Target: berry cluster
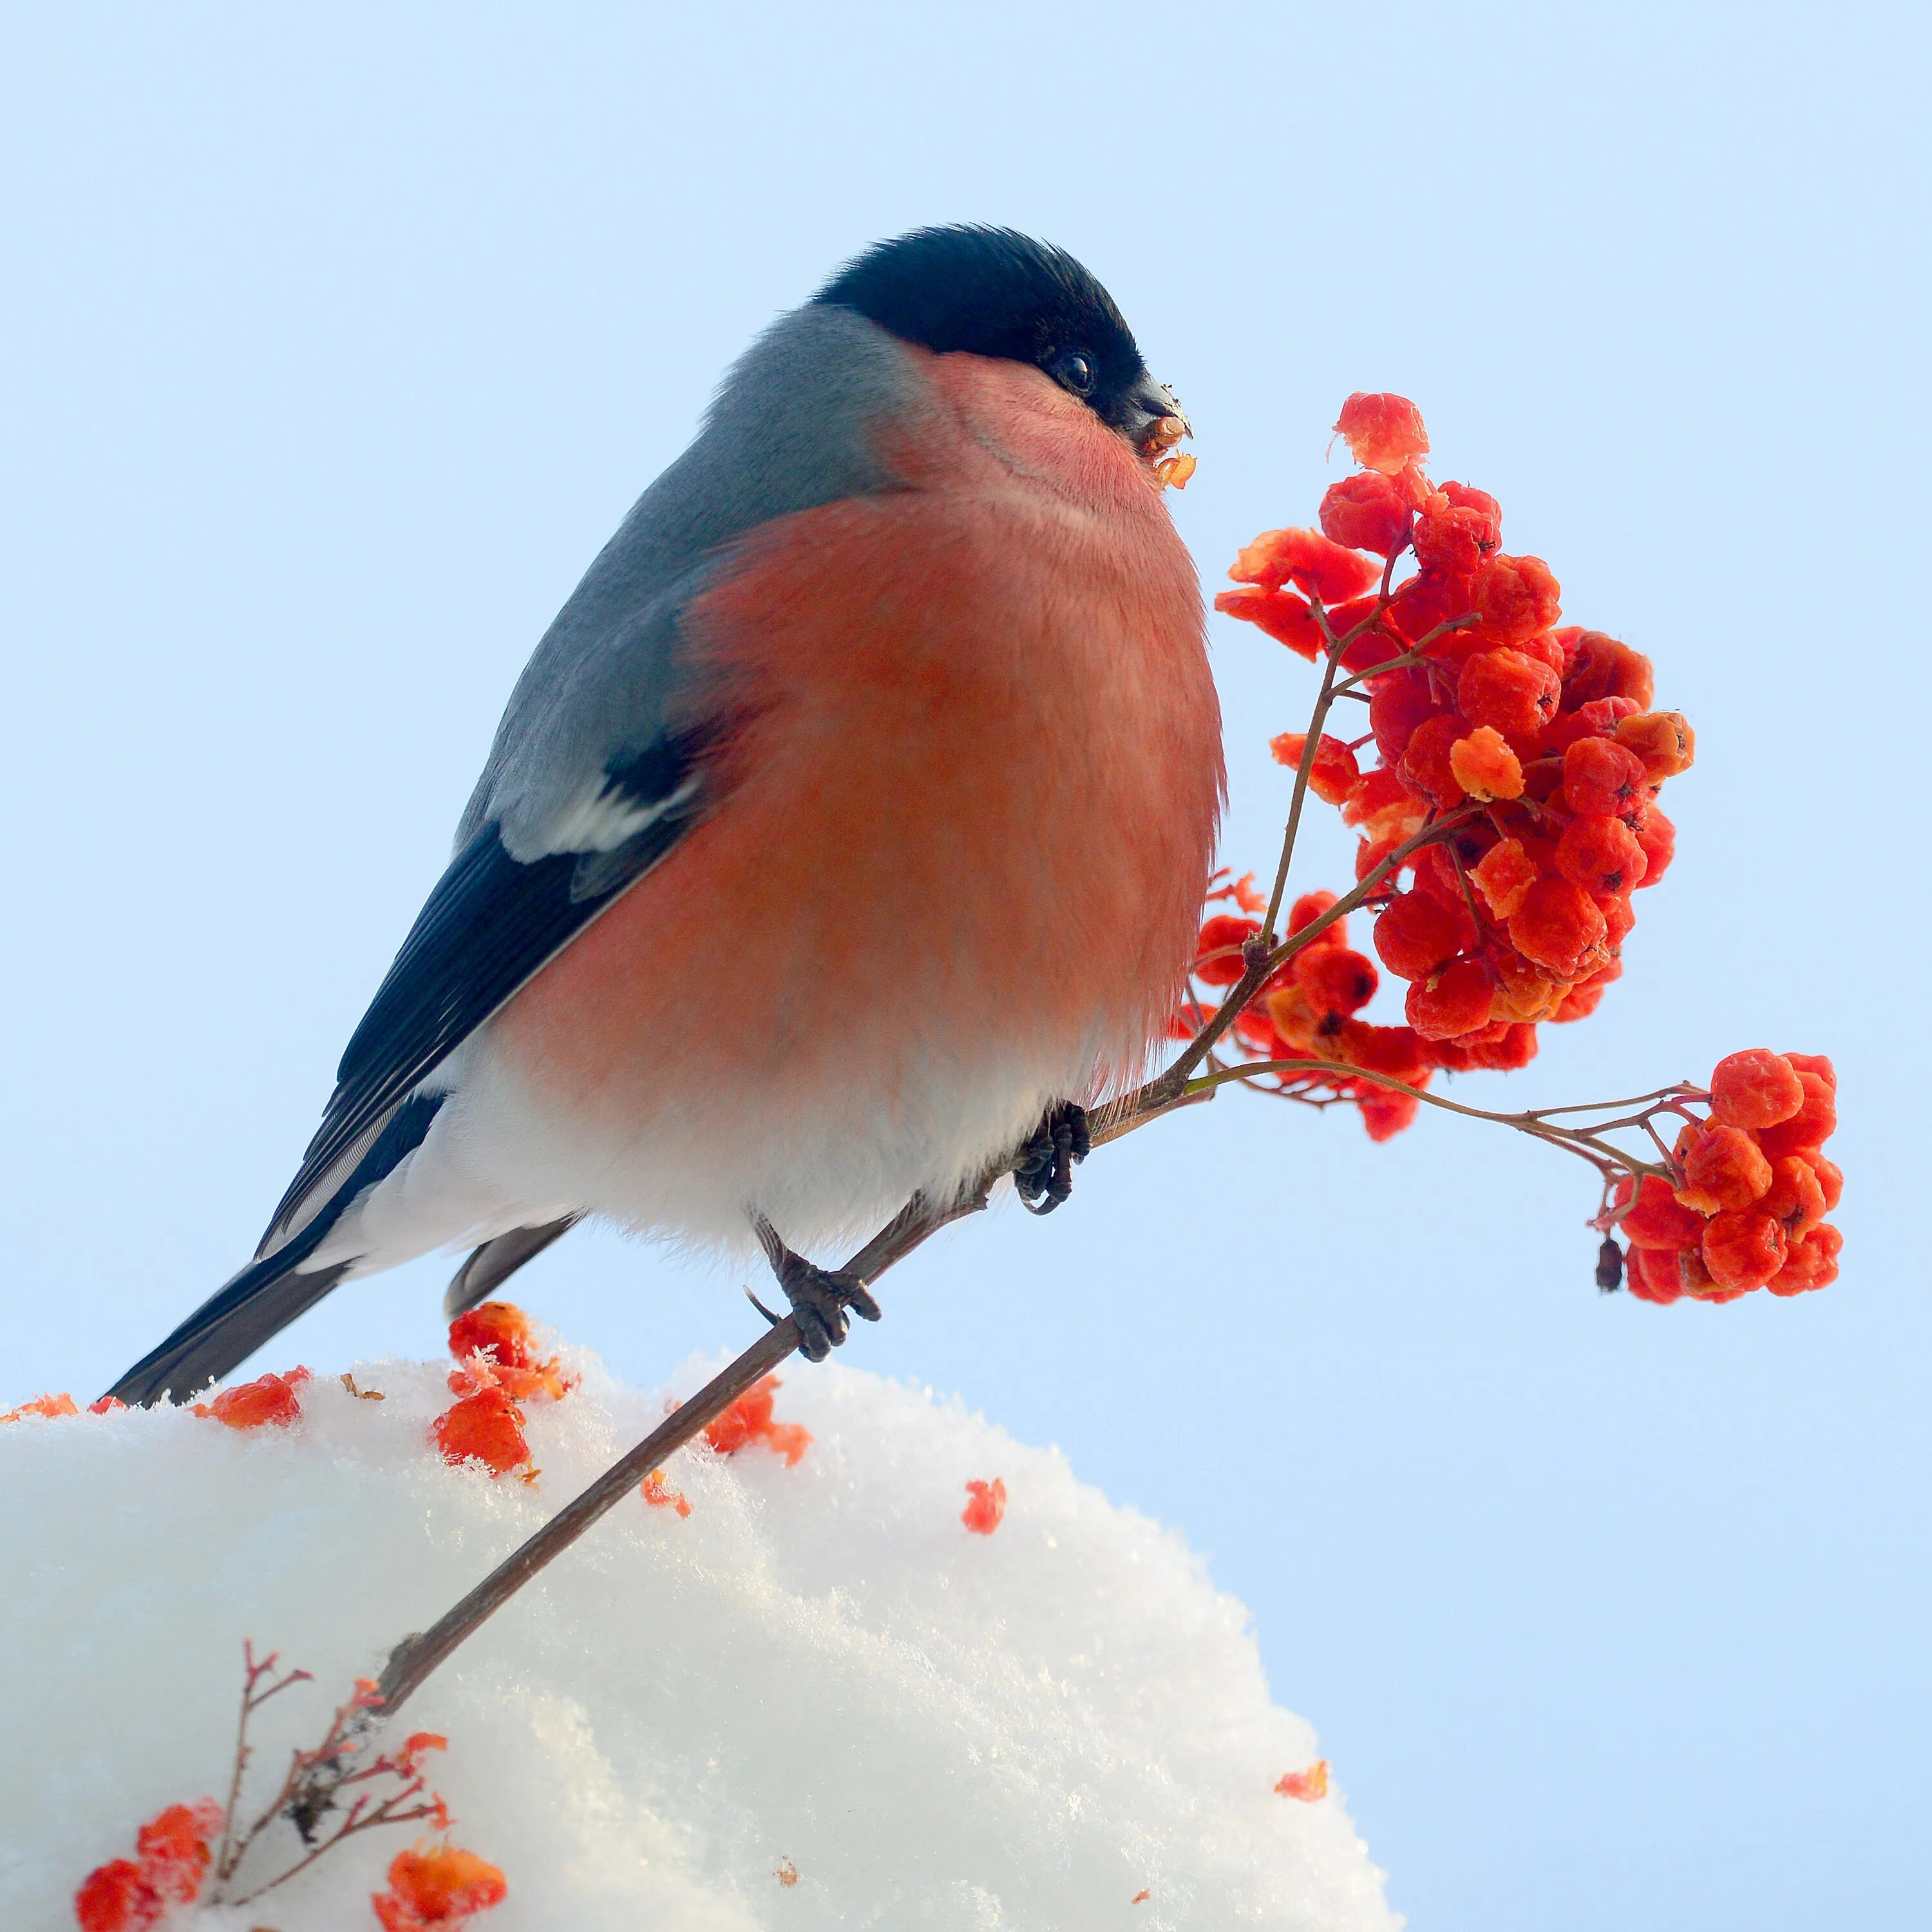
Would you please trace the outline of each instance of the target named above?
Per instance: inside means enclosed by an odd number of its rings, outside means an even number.
[[[1837,1276],[1842,1236],[1823,1218],[1838,1205],[1844,1176],[1822,1149],[1837,1126],[1834,1070],[1826,1057],[1753,1049],[1728,1055],[1712,1072],[1706,1117],[1686,1116],[1671,1155],[1670,1180],[1652,1172],[1622,1179],[1600,1223],[1606,1234],[1619,1228],[1629,1245],[1625,1279],[1632,1294],[1665,1304],[1684,1297],[1726,1303],[1760,1287],[1786,1297],[1828,1286]]]
[[[1276,738],[1272,752],[1360,834],[1356,878],[1373,884],[1360,902],[1377,910],[1371,943],[1383,969],[1408,983],[1402,1025],[1374,1024],[1359,1017],[1378,989],[1378,970],[1336,919],[1283,967],[1237,1026],[1239,1043],[1262,1058],[1337,1062],[1420,1090],[1437,1070],[1514,1069],[1534,1057],[1539,1024],[1583,1018],[1621,973],[1621,946],[1634,926],[1632,893],[1660,880],[1673,854],[1673,828],[1655,804],[1660,786],[1692,763],[1693,734],[1678,713],[1654,711],[1649,659],[1606,634],[1559,626],[1558,585],[1540,559],[1502,552],[1501,510],[1493,496],[1461,483],[1433,484],[1420,466],[1430,446],[1420,413],[1404,398],[1356,394],[1336,424],[1362,469],[1326,491],[1318,530],[1269,530],[1239,553],[1216,605],[1325,668],[1314,731]],[[1414,1119],[1418,1101],[1373,1080],[1310,1073],[1282,1082],[1288,1090],[1354,1102],[1372,1138],[1386,1138]],[[1232,984],[1243,972],[1240,947],[1261,926],[1223,913],[1203,927],[1198,976],[1208,985]],[[1366,700],[1369,731],[1351,742],[1320,730],[1336,698]],[[1320,922],[1334,896],[1310,894],[1291,909],[1289,935]],[[1394,580],[1403,556],[1413,556],[1414,573]]]

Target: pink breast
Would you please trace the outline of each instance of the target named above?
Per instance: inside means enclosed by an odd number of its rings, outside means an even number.
[[[1191,952],[1222,791],[1219,726],[1192,563],[1132,454],[1078,405],[1070,428],[1058,394],[1030,371],[954,356],[937,361],[938,410],[893,450],[915,488],[816,509],[769,527],[693,614],[694,634],[746,718],[724,758],[724,805],[517,996],[493,1029],[498,1046],[532,1088],[557,1102],[626,1124],[748,1083],[805,1106],[832,1088],[871,1082],[885,1108],[916,1062],[944,1054],[970,1079],[975,1060],[1090,1046],[1097,1078],[1126,1074],[1157,1034]]]

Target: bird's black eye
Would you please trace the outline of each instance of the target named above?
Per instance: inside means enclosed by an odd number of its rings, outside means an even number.
[[[1096,378],[1094,362],[1085,352],[1077,350],[1061,350],[1055,352],[1047,362],[1046,370],[1054,379],[1077,396],[1085,397],[1093,390]]]

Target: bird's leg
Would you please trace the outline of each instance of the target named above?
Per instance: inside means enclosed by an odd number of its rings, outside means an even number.
[[[754,1232],[801,1329],[801,1352],[812,1361],[823,1360],[848,1333],[847,1307],[868,1321],[878,1321],[883,1311],[860,1276],[847,1272],[821,1268],[790,1249],[763,1214],[751,1216]],[[757,1304],[775,1324],[778,1318]]]
[[[1072,1189],[1072,1166],[1085,1160],[1092,1147],[1087,1111],[1074,1102],[1060,1102],[1050,1108],[1031,1136],[1020,1147],[1012,1169],[1020,1198],[1030,1211],[1042,1216],[1069,1199]]]

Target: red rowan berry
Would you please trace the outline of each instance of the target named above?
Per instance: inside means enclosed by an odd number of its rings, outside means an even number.
[[[1405,783],[1439,809],[1445,809],[1460,802],[1465,794],[1451,765],[1451,748],[1467,729],[1461,720],[1452,715],[1432,718],[1417,728],[1399,763],[1398,770]]]
[[[1387,557],[1396,553],[1407,539],[1411,511],[1401,492],[1389,478],[1372,470],[1340,480],[1329,488],[1322,500],[1318,519],[1323,532],[1335,542]]]
[[[1812,1160],[1811,1164],[1820,1184],[1826,1211],[1828,1213],[1836,1210],[1842,1196],[1844,1178],[1842,1171],[1837,1164],[1820,1154]]]
[[[1525,1022],[1513,1022],[1505,1025],[1499,1038],[1478,1044],[1471,1049],[1471,1058],[1474,1066],[1486,1070],[1507,1071],[1519,1070],[1535,1058],[1538,1045],[1535,1024]]]
[[[1496,984],[1492,999],[1491,1021],[1501,1023],[1538,1022],[1552,1016],[1569,989],[1566,981],[1552,979],[1509,947],[1496,947],[1487,957]]]
[[[1786,1264],[1787,1244],[1784,1226],[1769,1214],[1755,1211],[1726,1211],[1714,1214],[1705,1228],[1702,1247],[1703,1261],[1713,1280],[1722,1288],[1746,1292],[1762,1287],[1774,1278]]]
[[[1563,800],[1570,811],[1581,814],[1609,818],[1625,816],[1648,800],[1648,782],[1641,762],[1628,750],[1607,740],[1590,736],[1571,745],[1563,758]]]
[[[1499,842],[1469,872],[1470,878],[1498,920],[1505,920],[1519,908],[1523,898],[1539,875],[1539,869],[1520,841],[1512,837]]]
[[[1511,943],[1524,957],[1562,979],[1574,980],[1600,961],[1606,931],[1604,917],[1588,893],[1569,879],[1546,874],[1531,886],[1507,926]]]
[[[1645,888],[1658,884],[1674,856],[1675,831],[1673,822],[1654,806],[1641,817],[1633,830],[1645,854],[1646,869],[1640,886]]]
[[[1355,755],[1345,742],[1324,734],[1318,740],[1309,780],[1309,788],[1328,803],[1340,806],[1361,777]],[[1298,768],[1306,742],[1306,734],[1285,733],[1270,740],[1270,753],[1276,762],[1293,770]]]
[[[1828,1223],[1814,1228],[1799,1242],[1789,1247],[1783,1268],[1768,1284],[1772,1293],[1786,1297],[1826,1286],[1836,1279],[1839,1271],[1838,1258],[1844,1243],[1841,1232]]]
[[[1298,897],[1291,904],[1287,927],[1288,937],[1300,934],[1337,904],[1337,895],[1327,890],[1315,890]],[[1312,946],[1346,946],[1348,922],[1346,916],[1334,921],[1309,944]]]
[[[1461,950],[1468,930],[1466,921],[1459,921],[1449,908],[1430,893],[1413,891],[1394,898],[1377,919],[1372,938],[1376,952],[1384,965],[1399,977],[1418,982],[1427,980],[1448,964]]]
[[[1810,1156],[1836,1130],[1837,1114],[1834,1090],[1817,1073],[1801,1070],[1798,1075],[1805,1096],[1798,1111],[1785,1120],[1760,1130],[1756,1138],[1766,1153],[1773,1157],[1795,1154]]]
[[[1521,796],[1525,785],[1521,763],[1501,734],[1490,725],[1483,725],[1468,736],[1456,739],[1450,746],[1450,763],[1452,775],[1466,794],[1480,802],[1513,800]]]
[[[1711,1117],[1714,1121],[1740,1128],[1760,1129],[1772,1126],[1796,1115],[1803,1103],[1805,1093],[1798,1072],[1789,1060],[1767,1049],[1750,1049],[1732,1054],[1717,1064],[1710,1082]]]
[[[1558,632],[1564,648],[1564,709],[1572,711],[1592,700],[1611,697],[1629,699],[1640,712],[1648,709],[1654,694],[1654,676],[1650,659],[1626,644],[1600,632]]]
[[[1356,1083],[1355,1096],[1365,1130],[1372,1142],[1384,1143],[1411,1126],[1418,1114],[1421,1103],[1417,1097],[1365,1082]]]
[[[1354,392],[1346,400],[1334,429],[1346,439],[1355,462],[1365,469],[1396,477],[1429,452],[1430,443],[1421,415],[1414,404],[1406,398],[1391,393]]]
[[[1453,483],[1428,496],[1413,529],[1412,540],[1417,559],[1424,568],[1447,574],[1472,575],[1500,542],[1500,512],[1492,499]],[[1467,497],[1482,497],[1487,511],[1472,502],[1458,503],[1449,494],[1452,490]]]
[[[1473,604],[1480,617],[1483,634],[1489,641],[1512,644],[1550,628],[1560,614],[1560,586],[1540,558],[1498,554],[1490,557],[1475,575]]]
[[[1412,1086],[1424,1083],[1432,1066],[1429,1052],[1413,1029],[1406,1025],[1383,1026],[1352,1018],[1339,1030],[1335,1040],[1338,1056],[1366,1070],[1384,1074]]]
[[[1360,830],[1370,840],[1401,842],[1421,829],[1426,814],[1426,805],[1402,781],[1396,770],[1384,766],[1364,774],[1348,794],[1342,807],[1343,824]]]
[[[1575,710],[1563,711],[1545,730],[1542,741],[1544,751],[1561,755],[1576,741],[1589,736],[1615,737],[1618,727],[1625,717],[1636,715],[1636,707],[1628,700],[1619,698],[1596,699]]]
[[[1216,914],[1204,922],[1198,938],[1193,976],[1209,986],[1231,986],[1240,979],[1246,969],[1241,950],[1246,940],[1257,935],[1261,929],[1258,920],[1227,914]]]
[[[1828,1088],[1835,1092],[1837,1084],[1834,1067],[1828,1057],[1787,1052],[1784,1056],[1799,1073],[1813,1073],[1822,1080]]]
[[[1663,1250],[1632,1246],[1626,1258],[1625,1286],[1636,1299],[1666,1306],[1680,1298],[1684,1292],[1679,1278],[1677,1254]]]
[[[1264,532],[1239,552],[1228,574],[1238,583],[1260,585],[1273,592],[1291,581],[1306,595],[1319,597],[1325,606],[1334,606],[1363,595],[1378,581],[1379,572],[1360,552],[1342,546],[1313,530],[1291,528]]]
[[[1684,1181],[1676,1190],[1676,1198],[1683,1205],[1704,1214],[1747,1210],[1762,1198],[1772,1184],[1772,1165],[1749,1133],[1738,1127],[1718,1124],[1705,1126],[1692,1139],[1682,1156]]]
[[[1563,875],[1596,896],[1625,892],[1642,881],[1648,862],[1635,834],[1619,818],[1579,816],[1564,831],[1556,848],[1556,866]]]
[[[1325,1014],[1352,1015],[1370,1001],[1378,988],[1380,978],[1371,962],[1360,953],[1343,947],[1315,947],[1296,957],[1293,963],[1294,980],[1307,990],[1313,1004]]]
[[[1618,894],[1592,894],[1593,898],[1605,920],[1606,929],[1604,944],[1608,950],[1615,955],[1635,925],[1635,915],[1628,892]]]
[[[1404,638],[1418,644],[1441,626],[1471,614],[1474,609],[1472,580],[1460,577],[1447,578],[1425,572],[1398,586],[1391,599],[1387,617]],[[1448,634],[1430,645],[1430,651],[1438,655],[1448,652],[1457,635],[1467,636],[1467,632]]]
[[[1795,1244],[1822,1222],[1828,1210],[1820,1180],[1810,1162],[1798,1156],[1781,1156],[1772,1162],[1771,1184],[1756,1204],[1760,1211],[1770,1214],[1783,1223],[1788,1240]]]
[[[1459,960],[1430,980],[1412,984],[1406,1000],[1406,1017],[1410,1026],[1425,1040],[1452,1040],[1487,1023],[1492,992],[1489,976],[1477,962]]]
[[[1616,740],[1640,758],[1652,784],[1658,784],[1690,768],[1694,760],[1695,735],[1683,715],[1674,712],[1637,713],[1620,720],[1616,728]]]
[[[1291,591],[1270,591],[1262,586],[1244,585],[1232,590],[1218,592],[1213,601],[1216,611],[1255,624],[1266,634],[1312,662],[1325,650],[1325,640],[1306,602]]]
[[[1591,1016],[1600,1004],[1609,982],[1600,974],[1592,979],[1574,986],[1549,1016],[1553,1023],[1568,1024]]]
[[[1457,687],[1457,706],[1471,724],[1488,725],[1511,736],[1531,737],[1556,716],[1562,686],[1556,673],[1539,659],[1517,650],[1502,648],[1483,650],[1470,658],[1462,668]]]
[[[1448,707],[1436,698],[1426,671],[1418,668],[1385,674],[1374,682],[1369,706],[1369,720],[1381,758],[1391,765],[1400,758],[1415,729],[1429,718],[1444,714]]]
[[[1619,1227],[1632,1247],[1677,1250],[1696,1246],[1702,1242],[1704,1216],[1680,1203],[1668,1183],[1655,1175],[1642,1176],[1634,1201],[1623,1215]],[[1619,1183],[1612,1202],[1618,1208],[1632,1199],[1628,1178]]]

